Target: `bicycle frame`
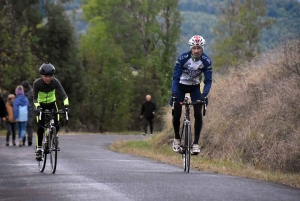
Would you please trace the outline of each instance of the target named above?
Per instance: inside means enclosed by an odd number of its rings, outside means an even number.
[[[43,118],[47,119],[47,118],[50,120],[46,121],[47,123],[44,127],[43,125],[44,130],[44,134],[45,140],[46,141],[42,142],[46,144],[42,147],[46,146],[45,147],[46,152],[47,150],[47,155],[50,151],[48,146],[48,142],[50,142],[50,140],[51,140],[53,136],[52,136],[54,128],[56,129],[55,124],[54,117],[54,113],[50,112],[46,110],[45,113],[44,111],[45,117]],[[41,121],[41,116],[42,112],[40,115],[40,119]]]
[[[42,118],[42,114],[44,113],[44,116],[46,124],[41,126],[45,129],[44,130],[42,146],[42,158],[43,160],[38,162],[38,169],[42,172],[44,171],[46,163],[47,155],[48,154],[50,154],[50,157],[52,172],[54,174],[56,170],[57,160],[58,143],[57,136],[55,121],[54,122],[55,115],[61,114],[65,114],[66,115],[66,119],[68,122],[68,115],[67,111],[60,110],[56,111],[54,110],[48,111],[50,110],[46,110],[44,111],[40,111],[39,116],[39,120],[43,119]]]
[[[185,111],[183,124],[180,142],[181,146],[180,147],[180,151],[182,154],[183,163],[185,172],[189,173],[190,167],[190,161],[192,142],[191,128],[190,115],[190,105],[189,100],[190,98],[186,96],[183,103],[180,104],[185,106]]]
[[[185,111],[183,125],[181,134],[179,154],[181,152],[183,161],[184,169],[185,172],[189,173],[190,167],[190,160],[192,145],[191,125],[190,118],[190,108],[192,105],[201,104],[203,105],[203,116],[205,116],[206,110],[206,100],[202,101],[198,101],[195,103],[190,102],[190,97],[186,96],[183,102],[180,103],[180,104],[185,106]],[[174,106],[175,98],[173,98],[173,108],[171,109],[174,109]]]

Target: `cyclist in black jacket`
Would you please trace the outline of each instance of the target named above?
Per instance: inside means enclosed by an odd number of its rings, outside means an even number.
[[[146,95],[146,101],[142,104],[141,111],[141,115],[140,117],[141,119],[144,118],[144,128],[143,126],[144,131],[143,135],[146,135],[147,133],[147,126],[149,122],[150,128],[150,133],[152,136],[153,132],[153,121],[156,110],[156,105],[155,103],[151,101],[151,97],[150,95]]]

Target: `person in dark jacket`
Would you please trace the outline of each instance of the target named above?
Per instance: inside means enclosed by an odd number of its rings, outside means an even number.
[[[141,110],[141,114],[140,118],[143,119],[144,119],[143,127],[144,131],[143,135],[146,135],[147,133],[147,128],[149,122],[150,128],[150,133],[152,136],[153,132],[153,121],[156,110],[156,105],[155,103],[151,101],[151,97],[150,95],[146,95],[146,100],[142,105]]]
[[[0,93],[0,130],[2,126],[2,119],[5,119],[7,115],[7,111],[6,108],[5,103]]]
[[[28,146],[30,146],[32,145],[33,127],[34,114],[33,101],[33,90],[31,86],[27,80],[25,81],[23,81],[21,85],[23,86],[24,90],[24,94],[28,100],[29,101],[28,114],[28,120],[26,125],[27,135],[27,142]],[[23,145],[25,145],[26,138],[26,134],[23,139]]]

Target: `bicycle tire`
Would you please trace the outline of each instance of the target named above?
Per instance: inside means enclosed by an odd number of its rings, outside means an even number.
[[[186,125],[186,131],[185,136],[186,134],[185,153],[185,163],[186,167],[185,168],[187,173],[189,173],[190,169],[190,165],[191,149],[191,135],[190,131],[191,133],[190,125]]]
[[[50,150],[50,154],[51,170],[53,174],[54,174],[56,170],[57,164],[57,143],[56,128],[54,127],[53,126],[52,131],[50,134],[50,144],[49,148]]]
[[[46,136],[44,136],[42,147],[42,160],[40,161],[38,161],[38,168],[40,172],[43,172],[45,168],[46,164],[47,156],[47,146],[45,140],[46,142]]]
[[[181,148],[182,160],[183,161],[184,173],[186,170],[186,156],[185,149],[186,151],[185,146],[185,137],[186,139],[185,135],[186,137],[185,133],[186,125],[183,125],[182,129],[181,138],[181,146],[180,144]]]

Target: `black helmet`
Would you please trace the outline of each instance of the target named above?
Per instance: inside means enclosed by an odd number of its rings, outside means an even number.
[[[44,63],[44,65],[43,63],[39,69],[40,74],[43,75],[53,75],[55,72],[55,68],[52,64],[48,63]]]

